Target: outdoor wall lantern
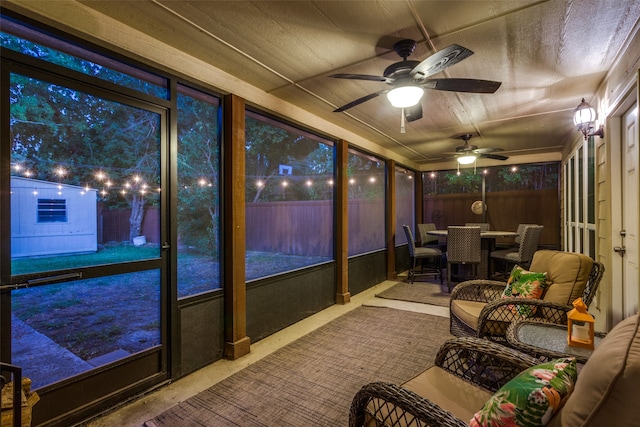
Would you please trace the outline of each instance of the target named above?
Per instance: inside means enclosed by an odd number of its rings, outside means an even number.
[[[599,136],[600,138],[604,138],[604,127],[602,124],[598,130],[594,131],[594,127],[593,125],[596,119],[596,113],[594,108],[582,98],[581,102],[575,110],[573,120],[578,130],[583,133],[585,141],[589,136]]]

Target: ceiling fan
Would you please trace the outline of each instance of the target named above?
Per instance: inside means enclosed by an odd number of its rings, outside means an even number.
[[[471,134],[464,134],[456,137],[464,141],[464,145],[456,147],[455,152],[458,162],[462,164],[468,164],[472,163],[479,158],[486,158],[498,160],[507,160],[508,156],[493,153],[504,150],[500,148],[479,148],[475,145],[470,145],[468,142],[473,135]]]
[[[413,53],[417,44],[415,40],[405,39],[394,43],[394,50],[404,60],[394,63],[385,69],[382,76],[355,74],[335,74],[328,76],[335,78],[376,81],[388,84],[391,88],[378,91],[353,101],[334,110],[334,112],[342,112],[385,93],[395,107],[403,108],[407,121],[413,121],[422,118],[422,110],[420,99],[423,93],[423,88],[437,90],[476,93],[493,93],[500,87],[501,82],[474,79],[454,78],[429,79],[429,77],[465,59],[474,53],[470,50],[455,43],[437,52],[420,62],[406,59]]]

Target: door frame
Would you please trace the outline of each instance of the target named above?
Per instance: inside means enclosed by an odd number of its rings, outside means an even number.
[[[158,264],[161,271],[159,286],[160,346],[148,349],[118,361],[39,388],[40,401],[34,416],[34,424],[53,420],[70,423],[85,419],[98,412],[109,408],[126,398],[137,395],[170,379],[171,368],[169,326],[171,322],[172,307],[168,287],[170,270],[169,265],[170,259],[168,250],[160,249],[158,259],[140,261],[138,266],[125,266],[113,274],[145,271],[148,264]],[[16,73],[101,97],[113,101],[154,112],[160,116],[159,168],[161,193],[159,199],[160,210],[167,213],[170,199],[168,160],[170,145],[171,106],[170,101],[148,102],[142,97],[129,96],[125,93],[111,93],[100,85],[93,84],[83,76],[65,76],[50,70],[58,67],[28,58],[24,62],[8,61],[1,71],[0,92],[3,104],[1,122],[7,124],[10,113],[8,98],[9,74]],[[3,142],[0,146],[1,158],[0,188],[4,190],[0,196],[3,206],[10,206],[10,161],[9,126],[4,126],[2,132]],[[0,315],[3,329],[0,335],[0,344],[11,340],[11,290],[3,289],[0,296]],[[10,216],[5,217],[3,211],[0,226],[0,234],[3,238],[0,253],[4,265],[10,265]],[[21,281],[22,276],[36,276],[41,273],[30,273],[26,275],[12,275],[7,268],[2,274],[0,283],[9,287]],[[118,264],[90,266],[79,269],[93,270],[84,278],[91,278],[96,275],[101,276]],[[169,241],[169,217],[165,214],[160,217],[160,238],[162,242]],[[2,353],[10,352],[10,346],[3,346]]]
[[[622,133],[623,116],[634,104],[638,105],[640,98],[639,91],[640,69],[635,79],[630,81],[620,97],[612,103],[611,111],[607,119],[608,149],[610,189],[610,228],[608,232],[608,245],[597,252],[610,260],[609,264],[611,273],[610,305],[607,309],[607,326],[608,330],[621,321],[623,317],[621,310],[623,302],[622,292],[623,286],[616,287],[616,284],[621,284],[623,280],[623,257],[614,251],[613,247],[622,246],[624,242],[620,232],[623,224],[622,213],[622,176],[619,172],[623,170],[622,157],[622,142],[623,138]]]

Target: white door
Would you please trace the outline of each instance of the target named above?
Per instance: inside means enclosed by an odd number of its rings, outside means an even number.
[[[624,251],[617,251],[622,257],[622,275],[621,288],[617,289],[614,283],[614,296],[617,292],[619,297],[614,299],[620,302],[622,306],[614,307],[614,319],[626,318],[638,312],[640,293],[639,275],[638,268],[639,262],[638,257],[639,231],[638,222],[639,218],[638,214],[639,182],[640,176],[638,170],[639,157],[638,114],[638,107],[636,103],[622,116],[621,143],[621,151],[622,215],[622,226],[620,232]]]

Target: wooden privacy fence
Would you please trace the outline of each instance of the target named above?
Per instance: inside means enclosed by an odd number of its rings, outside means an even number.
[[[252,251],[274,252],[292,255],[332,257],[333,253],[333,214],[331,201],[314,201],[308,202],[301,201],[297,202],[246,203],[246,249]]]
[[[544,225],[544,229],[540,241],[541,246],[560,249],[560,213],[559,194],[557,190],[528,190],[520,191],[488,192],[485,197],[487,208],[485,215],[485,222],[489,222],[492,230],[506,230],[515,231],[519,223],[532,223]],[[467,222],[481,222],[483,216],[474,214],[471,210],[472,203],[477,200],[481,200],[481,195],[477,193],[471,194],[446,194],[430,196],[425,196],[423,201],[424,223],[434,222],[437,228],[443,229],[448,225],[463,225]]]
[[[252,251],[274,252],[291,255],[333,257],[334,239],[333,203],[329,201],[287,201],[283,202],[246,203],[246,249]],[[519,223],[537,223],[545,226],[540,242],[544,247],[560,248],[560,209],[558,192],[554,190],[536,190],[532,191],[517,191],[491,192],[486,194],[487,209],[485,219],[494,230],[516,230]],[[385,248],[385,222],[384,201],[380,199],[357,199],[349,201],[349,255],[358,254]],[[434,222],[438,228],[444,228],[448,225],[462,225],[467,222],[481,222],[482,216],[471,212],[471,203],[482,198],[479,193],[467,194],[450,194],[426,196],[423,201],[424,220],[417,222]],[[108,210],[98,208],[98,243],[129,241],[129,209]],[[159,210],[155,207],[146,207],[141,231],[149,243],[159,244]],[[404,212],[397,212],[399,222],[408,222],[410,215]],[[404,242],[403,234],[396,235],[396,242]],[[399,224],[396,231],[401,229]]]
[[[131,209],[119,209],[107,210],[100,203],[97,210],[98,244],[104,244],[110,242],[125,242],[130,240],[129,235],[130,227],[129,220],[131,213]],[[145,208],[141,230],[141,235],[145,236],[147,243],[160,244],[160,239],[159,233],[160,229],[159,225],[160,217],[158,208],[153,206],[147,206]]]
[[[333,257],[333,231],[334,227],[333,214],[333,202],[326,201],[305,201],[250,203],[246,204],[246,250],[273,252],[291,255]],[[351,200],[349,204],[349,254],[361,253],[385,248],[384,219],[384,200],[377,200]]]

